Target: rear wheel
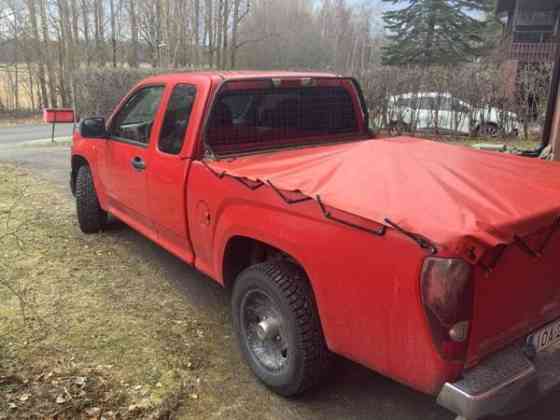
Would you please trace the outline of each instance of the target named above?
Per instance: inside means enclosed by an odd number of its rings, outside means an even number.
[[[405,123],[401,121],[393,121],[389,123],[388,130],[390,135],[393,136],[398,136],[402,134],[403,132],[407,132],[410,131],[408,125]]]
[[[478,135],[484,137],[497,137],[499,133],[499,126],[493,123],[484,123],[478,127]]]
[[[98,198],[95,189],[92,174],[88,166],[82,165],[78,171],[76,181],[76,201],[77,215],[80,228],[84,233],[97,233],[103,228],[107,220],[107,214],[100,206]]]
[[[267,262],[252,266],[241,273],[235,282],[232,299],[232,306],[234,326],[243,355],[254,373],[264,384],[278,394],[285,396],[293,396],[303,392],[319,382],[325,372],[331,358],[326,346],[313,296],[305,275],[299,267],[287,262]]]

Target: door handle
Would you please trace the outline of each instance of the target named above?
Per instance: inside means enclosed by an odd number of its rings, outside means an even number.
[[[140,171],[144,170],[146,167],[146,165],[144,161],[141,157],[135,156],[131,161],[132,166],[137,170]]]

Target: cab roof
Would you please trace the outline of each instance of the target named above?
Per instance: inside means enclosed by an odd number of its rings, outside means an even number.
[[[162,74],[149,77],[143,82],[179,82],[196,79],[206,79],[214,82],[231,80],[236,79],[274,78],[332,78],[341,77],[338,74],[325,72],[306,72],[284,71],[219,71],[199,71],[175,73]]]

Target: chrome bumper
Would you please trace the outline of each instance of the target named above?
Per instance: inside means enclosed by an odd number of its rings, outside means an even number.
[[[507,414],[524,408],[560,383],[560,347],[556,346],[552,349],[543,351],[530,359],[525,355],[521,345],[510,347],[490,357],[475,367],[465,372],[462,379],[453,383],[445,383],[437,399],[437,403],[468,420],[475,420],[491,414]]]

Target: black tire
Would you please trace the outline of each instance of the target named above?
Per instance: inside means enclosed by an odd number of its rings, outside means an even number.
[[[76,201],[77,215],[80,228],[83,233],[89,234],[99,232],[105,226],[107,219],[107,214],[100,206],[96,192],[91,172],[88,166],[84,165],[79,168],[76,180]]]
[[[405,123],[401,121],[393,121],[389,123],[388,130],[390,135],[393,136],[399,136],[406,132],[410,132],[410,127]]]
[[[287,262],[278,261],[262,263],[249,267],[240,274],[235,283],[232,298],[233,324],[243,356],[258,379],[277,394],[288,397],[300,394],[317,384],[328,370],[331,359],[331,355],[326,346],[314,298],[304,272],[297,266]],[[265,344],[261,353],[255,352],[252,343],[259,341],[258,334],[254,334],[248,325],[250,316],[247,308],[252,297],[262,295],[269,299],[282,321],[276,337],[268,340],[276,343],[280,342],[285,343],[286,349],[276,367],[270,367],[271,363],[266,364],[261,360],[266,351]],[[251,325],[261,325],[256,318]]]
[[[491,123],[484,123],[477,127],[477,132],[478,136],[484,137],[488,137],[493,138],[498,137],[500,130],[499,126],[497,124]]]

